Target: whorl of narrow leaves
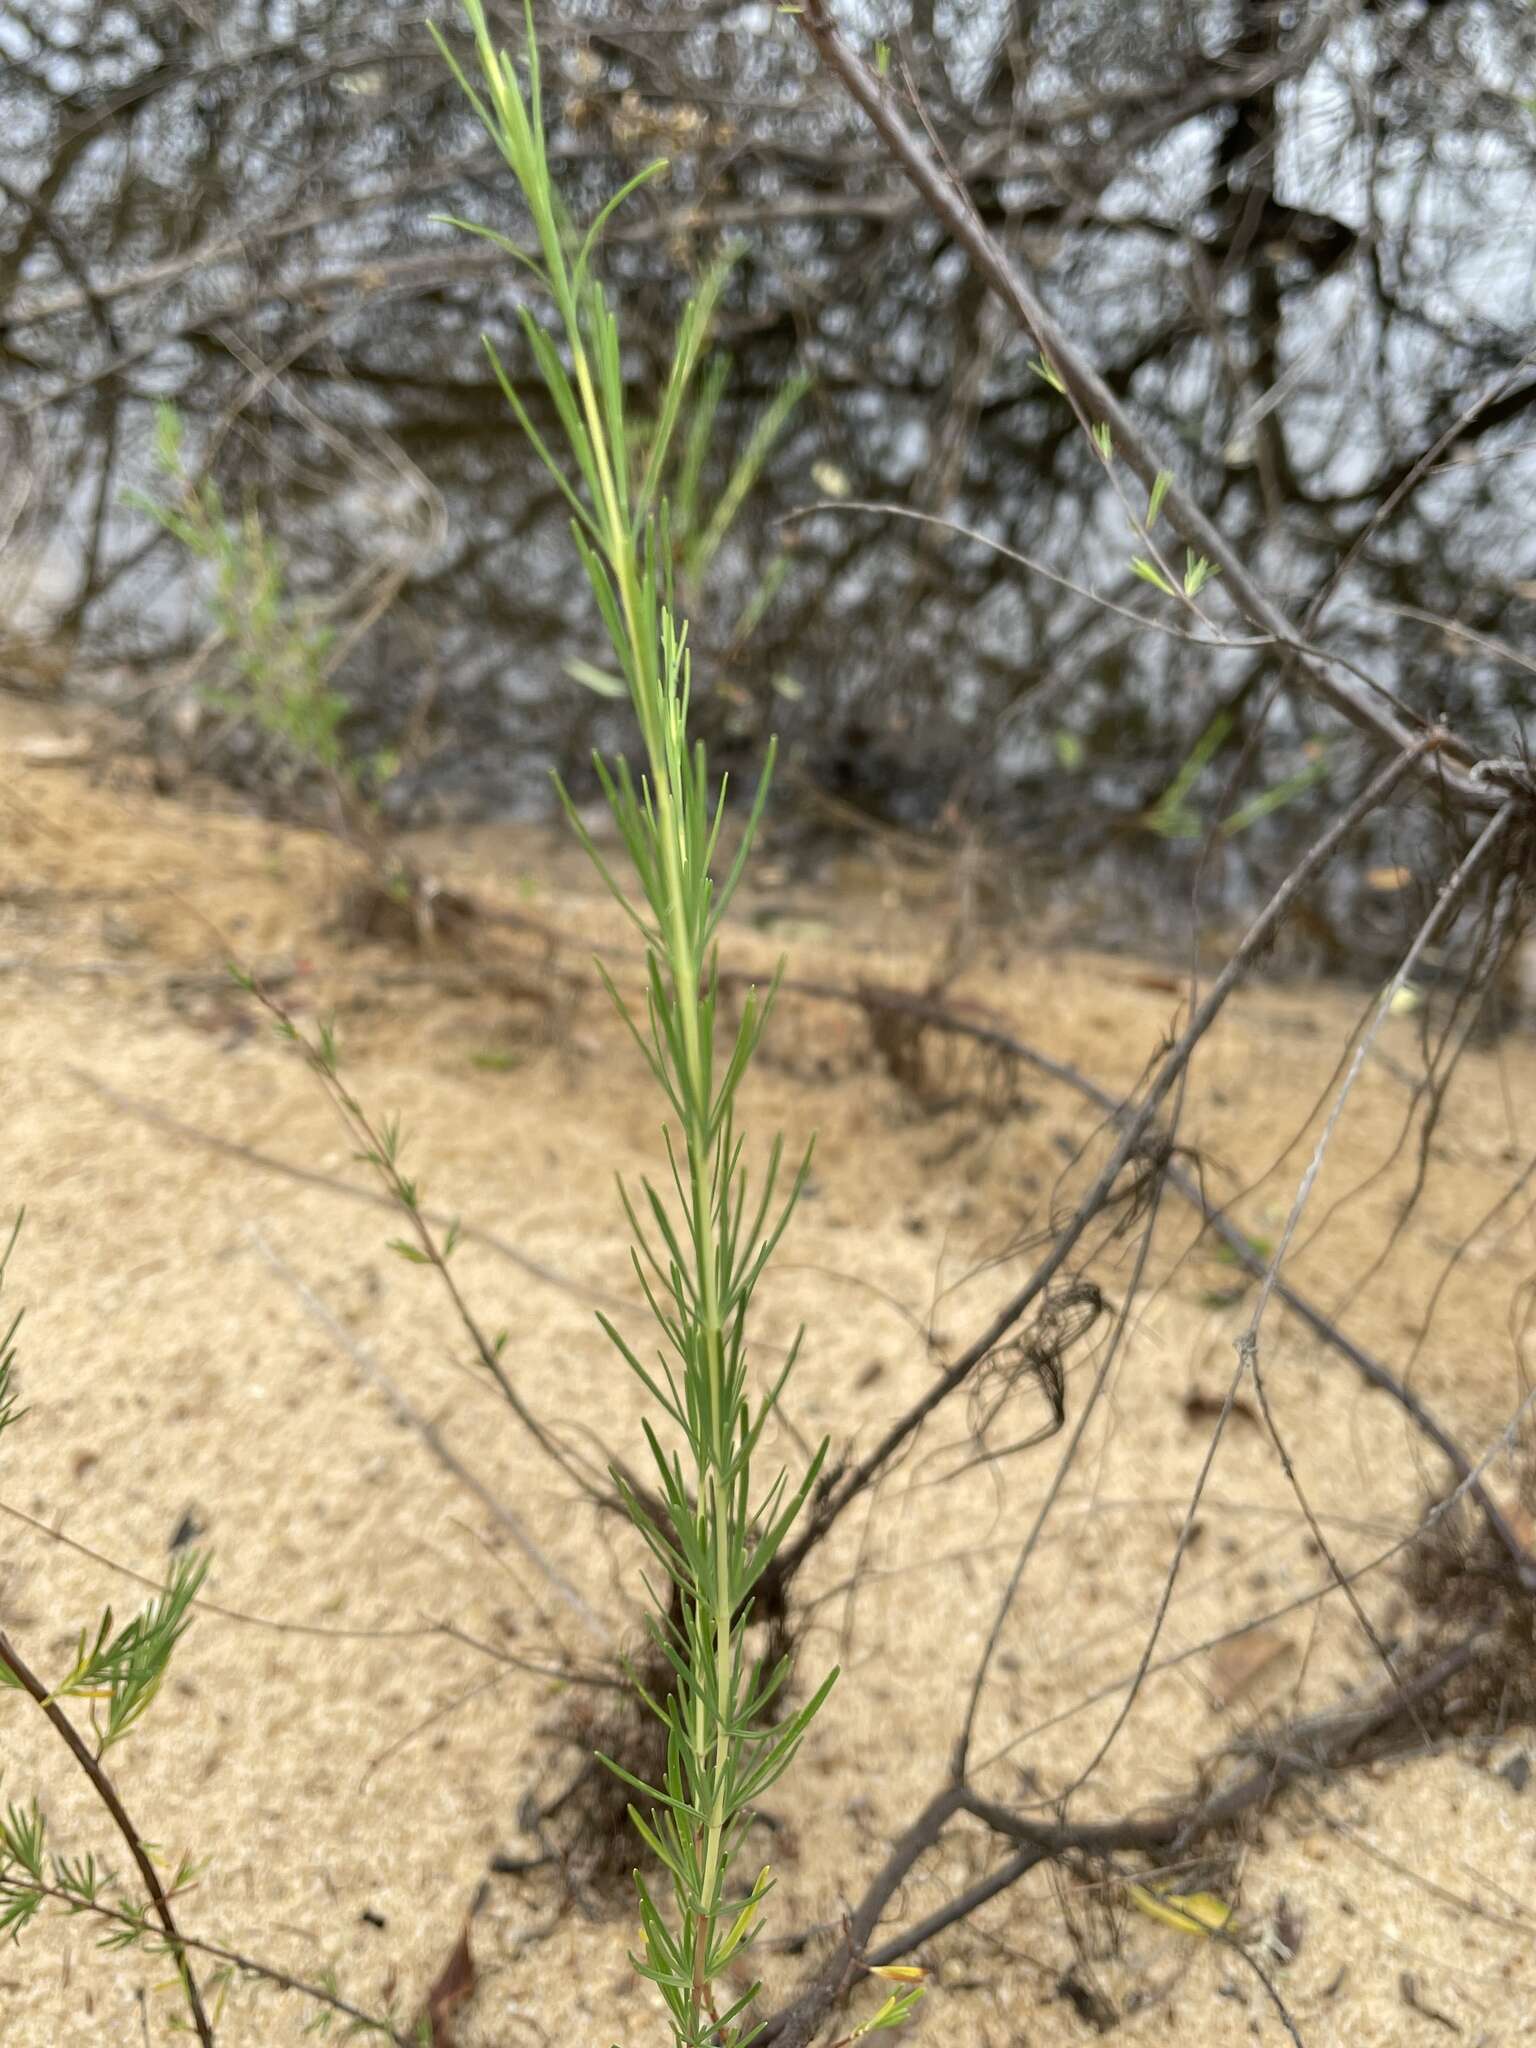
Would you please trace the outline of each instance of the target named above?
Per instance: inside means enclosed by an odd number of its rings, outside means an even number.
[[[104,1611],[93,1642],[82,1630],[73,1666],[52,1689],[53,1698],[89,1701],[99,1756],[118,1741],[141,1717],[160,1689],[173,1649],[188,1625],[188,1611],[206,1575],[206,1560],[192,1556],[177,1562],[165,1590],[123,1628],[114,1632],[112,1609]],[[0,1668],[0,1681],[15,1686],[17,1681]]]
[[[799,390],[770,410],[713,517],[700,524],[694,512],[699,472],[719,389],[717,371],[689,419],[690,394],[726,271],[715,265],[682,316],[660,405],[643,432],[628,416],[619,330],[592,265],[602,228],[620,201],[665,167],[652,163],[615,195],[583,233],[567,219],[551,178],[545,147],[539,56],[527,10],[526,87],[510,57],[494,46],[481,0],[465,0],[480,74],[473,84],[440,35],[443,56],[516,180],[533,226],[532,247],[467,222],[531,274],[549,307],[519,309],[527,347],[560,423],[563,455],[548,445],[494,348],[486,344],[502,393],[569,504],[575,546],[643,741],[643,766],[595,764],[628,860],[627,876],[610,869],[560,791],[588,854],[645,943],[647,991],[643,1012],[607,988],[667,1106],[664,1177],[619,1192],[633,1236],[633,1262],[660,1340],[644,1357],[605,1317],[603,1328],[656,1407],[644,1425],[659,1497],[643,1505],[615,1474],[637,1527],[667,1583],[650,1626],[670,1684],[645,1700],[667,1729],[663,1782],[649,1785],[609,1763],[639,1794],[632,1822],[669,1877],[674,1911],[665,1915],[644,1878],[635,1876],[644,1949],[633,1961],[661,1989],[679,2048],[729,2048],[750,2038],[755,1984],[726,2000],[716,1995],[720,1975],[752,1945],[771,1878],[766,1868],[744,1889],[732,1877],[753,1804],[788,1765],[836,1673],[798,1711],[773,1719],[787,1667],[760,1668],[745,1647],[752,1595],[817,1478],[825,1446],[796,1484],[782,1471],[760,1488],[752,1464],[794,1358],[758,1400],[748,1379],[747,1326],[752,1296],[801,1190],[810,1154],[789,1174],[778,1139],[754,1193],[734,1115],[738,1090],[761,1037],[772,996],[749,999],[733,1039],[718,1040],[717,932],[750,853],[773,766],[770,752],[734,856],[718,879],[725,789],[712,801],[704,749],[689,740],[690,670],[686,628],[675,603],[673,524],[664,490],[672,477],[682,506],[683,568],[706,563]]]

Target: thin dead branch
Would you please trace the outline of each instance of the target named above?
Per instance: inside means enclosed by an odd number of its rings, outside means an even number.
[[[418,1412],[360,1341],[349,1332],[328,1306],[279,1254],[255,1225],[246,1226],[251,1241],[308,1312],[348,1356],[369,1383],[384,1395],[398,1419],[416,1433],[431,1455],[460,1485],[470,1492],[591,1634],[606,1646],[613,1632],[532,1538],[524,1524],[447,1445],[436,1425]]]
[[[1213,983],[1180,1038],[1161,1061],[1136,1108],[1125,1113],[1120,1141],[1076,1210],[1055,1233],[1051,1248],[1024,1286],[997,1312],[985,1329],[935,1381],[932,1387],[889,1427],[870,1452],[820,1495],[798,1537],[786,1549],[778,1562],[782,1582],[786,1585],[847,1507],[865,1491],[896,1454],[939,1406],[970,1378],[1058,1274],[1096,1217],[1113,1197],[1124,1168],[1137,1158],[1153,1131],[1157,1115],[1229,996],[1265,949],[1312,878],[1324,868],[1362,820],[1383,803],[1400,781],[1440,744],[1442,735],[1431,733],[1418,738],[1379,772],[1356,800],[1341,813],[1285,878]]]
[[[1103,1862],[1127,1854],[1151,1856],[1163,1864],[1232,1829],[1293,1783],[1404,1753],[1404,1739],[1395,1732],[1408,1709],[1424,1706],[1475,1661],[1484,1639],[1473,1635],[1410,1677],[1369,1700],[1295,1722],[1256,1747],[1260,1761],[1213,1792],[1200,1785],[1186,1801],[1159,1814],[1090,1823],[1035,1820],[978,1793],[966,1783],[952,1783],[934,1797],[899,1839],[848,1920],[841,1940],[794,1999],[768,2020],[760,2038],[782,2048],[807,2048],[846,1993],[870,1969],[898,1961],[976,1911],[1042,1863],[1079,1856]],[[951,1823],[964,1814],[1019,1848],[992,1874],[885,1942],[871,1946],[882,1915],[916,1865],[938,1845]]]
[[[396,1199],[343,1179],[271,1155],[178,1118],[160,1106],[129,1095],[82,1069],[69,1067],[70,1076],[117,1109],[174,1136],[241,1163],[389,1213],[399,1211]],[[612,1309],[630,1305],[604,1290],[591,1288],[534,1259],[498,1234],[435,1209],[423,1208],[422,1215],[433,1227],[447,1229],[457,1221],[459,1241],[478,1244],[537,1280],[587,1304]]]
[[[1467,1450],[1421,1398],[1404,1381],[1291,1282],[1277,1276],[1272,1294],[1328,1347],[1352,1366],[1366,1384],[1388,1395],[1447,1460],[1460,1483],[1469,1483],[1469,1498],[1511,1560],[1524,1588],[1536,1592],[1536,1565],[1505,1514],[1477,1476]],[[993,1018],[971,1015],[928,995],[889,988],[848,988],[787,976],[779,986],[788,995],[860,1009],[894,1011],[937,1033],[966,1040],[1021,1063],[1067,1087],[1123,1126],[1135,1109],[1073,1066],[1033,1046]],[[1198,1177],[1171,1157],[1162,1164],[1162,1179],[1194,1210],[1240,1266],[1253,1278],[1262,1278],[1270,1261],[1223,1208],[1214,1205]]]
[[[1180,536],[1219,570],[1235,605],[1257,630],[1294,654],[1310,688],[1357,728],[1397,754],[1417,740],[1411,717],[1379,685],[1365,690],[1332,670],[1320,651],[1307,642],[1252,575],[1236,550],[1154,451],[1140,425],[1040,298],[1017,255],[1004,250],[982,220],[968,191],[903,117],[890,83],[876,75],[851,48],[834,25],[824,0],[807,0],[794,16],[824,65],[863,112],[936,221],[949,234],[1035,344],[1064,389],[1086,434],[1105,426],[1117,450],[1149,495],[1163,477],[1163,507]],[[1473,755],[1444,733],[1432,753],[1418,747],[1413,758],[1462,808],[1481,813],[1498,808],[1498,793],[1475,777]]]

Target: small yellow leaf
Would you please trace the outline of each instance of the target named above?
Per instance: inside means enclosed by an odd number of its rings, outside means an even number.
[[[851,495],[852,486],[846,472],[838,465],[830,461],[823,460],[812,463],[811,476],[816,485],[828,497],[841,499]]]
[[[1423,1006],[1423,993],[1411,983],[1405,983],[1392,993],[1388,1007],[1392,1016],[1411,1015]]]
[[[925,1967],[910,1965],[887,1965],[885,1966],[871,1966],[869,1974],[888,1981],[904,1983],[924,1983],[929,1973]]]
[[[1147,1916],[1178,1931],[1204,1938],[1225,1928],[1232,1917],[1232,1908],[1212,1893],[1181,1894],[1156,1892],[1137,1884],[1127,1886],[1129,1898]]]
[[[1414,879],[1413,870],[1402,866],[1372,867],[1366,871],[1365,878],[1368,887],[1378,892],[1396,892],[1410,885]]]

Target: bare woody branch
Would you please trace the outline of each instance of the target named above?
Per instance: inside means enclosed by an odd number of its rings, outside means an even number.
[[[1066,391],[1086,431],[1106,424],[1116,449],[1149,493],[1167,469],[1134,417],[1044,303],[1019,260],[1004,250],[983,222],[963,184],[901,115],[892,86],[868,67],[836,30],[823,0],[807,0],[795,16],[826,67],[865,114],[906,177],[1008,311],[1029,334]],[[1417,737],[1409,719],[1387,698],[1330,671],[1248,569],[1230,543],[1174,477],[1165,487],[1163,508],[1182,537],[1220,570],[1235,605],[1254,626],[1292,652],[1310,688],[1357,728],[1397,753]],[[1434,760],[1422,763],[1458,804],[1477,813],[1497,809],[1502,795],[1475,776],[1473,756],[1444,735]]]

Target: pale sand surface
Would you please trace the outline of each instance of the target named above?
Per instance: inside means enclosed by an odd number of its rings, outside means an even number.
[[[519,1519],[615,1640],[638,1641],[633,1545],[596,1519],[476,1374],[433,1276],[390,1255],[385,1215],[177,1138],[104,1101],[82,1074],[228,1140],[365,1185],[333,1115],[302,1064],[217,983],[226,955],[303,970],[286,988],[302,1023],[335,1008],[349,1086],[378,1114],[399,1114],[428,1200],[508,1239],[561,1286],[466,1243],[454,1269],[536,1414],[634,1455],[637,1395],[596,1329],[587,1289],[635,1296],[611,1175],[656,1168],[656,1106],[598,990],[550,1012],[459,975],[409,979],[410,956],[327,932],[343,861],[325,842],[202,802],[152,796],[132,769],[28,763],[24,744],[59,721],[7,705],[0,853],[6,1207],[29,1212],[5,1300],[21,1306],[25,1422],[0,1445],[0,1502],[101,1555],[92,1561],[10,1516],[0,1556],[0,1622],[45,1674],[62,1669],[78,1627],[143,1596],[112,1564],[156,1577],[188,1512],[215,1558],[208,1597],[261,1623],[202,1615],[179,1650],[165,1695],[114,1758],[125,1801],[150,1839],[208,1862],[181,1915],[189,1931],[412,2011],[446,1958],[493,1850],[525,1851],[518,1805],[569,1775],[568,1694],[441,1634],[438,1623],[536,1660],[602,1648],[469,1493],[443,1472],[261,1248],[285,1262]],[[937,1079],[965,1101],[920,1113],[878,1063],[857,1017],[787,1000],[748,1098],[752,1130],[819,1134],[812,1189],[761,1297],[764,1345],[809,1331],[788,1411],[798,1433],[864,1445],[932,1380],[927,1330],[957,1350],[1028,1270],[1027,1239],[1104,1156],[1083,1103],[1029,1074],[1013,1114],[974,1064],[940,1054]],[[807,1571],[801,1671],[844,1670],[793,1776],[773,1794],[774,1934],[833,1925],[942,1776],[997,1599],[1065,1440],[970,1469],[972,1413],[955,1402]],[[1517,1732],[1284,1794],[1254,1831],[1238,1875],[1239,1931],[1259,1938],[1283,1897],[1304,1938],[1275,1979],[1309,2047],[1528,2038],[1536,1798],[1496,1774]],[[1068,1785],[1107,1737],[1125,1694],[1073,1711],[1136,1665],[1211,1424],[1185,1402],[1225,1387],[1250,1299],[1222,1302],[1237,1280],[1169,1199],[1136,1329],[1009,1621],[976,1731],[980,1786],[1004,1800]],[[1099,2038],[1056,1987],[1074,1961],[1121,2013],[1118,2036],[1214,2047],[1286,2038],[1258,1983],[1230,1953],[1157,1927],[1112,1887],[1041,1870],[924,1952],[937,1980],[909,2039],[1050,2048]],[[1402,1362],[1451,1249],[1508,1187],[1530,1133],[1536,1060],[1523,1037],[1469,1056],[1433,1148],[1426,1194],[1379,1266],[1415,1161],[1393,1163],[1407,1092],[1383,1062],[1366,1069],[1308,1223],[1367,1181],[1287,1270],[1385,1355]],[[588,1909],[545,1873],[494,1880],[472,1930],[480,1987],[456,2020],[460,2047],[661,2041],[659,2013],[624,1961],[633,1916]],[[1381,1679],[1358,1624],[1337,1596],[1274,1621],[1276,1657],[1225,1710],[1220,1659],[1204,1651],[1152,1680],[1071,1811],[1102,1818],[1182,1796],[1223,1741]],[[1442,1469],[1399,1412],[1276,1310],[1264,1344],[1277,1417],[1340,1562],[1364,1564],[1408,1528]],[[1340,1059],[1360,1004],[1339,990],[1260,983],[1238,997],[1199,1061],[1187,1119],[1223,1198],[1258,1176],[1297,1135]],[[1323,1567],[1262,1429],[1242,1414],[1229,1429],[1160,1648],[1183,1650],[1318,1586]],[[1179,1000],[1159,971],[985,934],[956,990],[1112,1088],[1128,1087],[1174,1022]],[[872,859],[820,894],[783,885],[747,903],[729,957],[824,977],[921,982],[941,950],[951,904]],[[1518,1199],[1455,1268],[1414,1368],[1415,1388],[1480,1453],[1521,1399],[1512,1343],[1533,1235]],[[169,2039],[163,1965],[99,1954],[81,1925],[49,1920],[0,1952],[3,2048]],[[578,860],[547,834],[501,830],[432,841],[446,872],[622,957],[623,932]],[[114,1840],[40,1715],[3,1699],[3,1797],[41,1792],[59,1848],[117,1859]],[[999,1860],[979,1831],[960,1827],[902,1891],[888,1928],[915,1921]],[[308,2011],[287,1996],[238,1991],[221,2021],[222,2043],[300,2041]],[[1237,1211],[1253,1234],[1274,1237],[1312,1138]],[[1390,1568],[1360,1584],[1374,1624],[1411,1642],[1417,1623]],[[511,932],[476,944],[534,986],[547,979],[537,940]],[[1032,1433],[1043,1410],[1025,1390],[993,1428],[995,1447]],[[1090,1271],[1115,1301],[1129,1271],[1129,1241],[1100,1250]],[[1069,1358],[1069,1420],[1092,1378],[1092,1353]],[[807,1960],[765,1953],[771,1989],[788,1989]],[[1411,1061],[1413,1025],[1393,1022],[1386,1049]]]

